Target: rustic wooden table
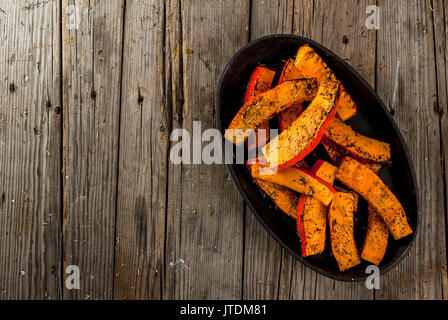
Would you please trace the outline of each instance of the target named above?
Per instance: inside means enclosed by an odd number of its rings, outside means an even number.
[[[442,0],[347,0],[341,1],[307,0],[116,0],[112,1],[64,0],[0,0],[0,167],[0,299],[412,299],[448,299],[446,237],[448,141],[447,112],[448,93],[447,44],[448,3]],[[271,238],[246,207],[224,165],[174,165],[169,161],[170,133],[175,127],[191,130],[193,121],[201,120],[203,129],[215,127],[214,100],[215,86],[226,62],[236,50],[252,39],[272,33],[291,33],[311,38],[337,53],[362,74],[384,100],[404,136],[414,163],[420,189],[421,227],[417,240],[409,255],[392,271],[382,278],[380,290],[367,290],[364,283],[342,283],[325,278],[296,261]],[[80,290],[68,290],[65,285],[66,269],[70,265],[79,266],[81,279]],[[380,30],[366,28],[366,7],[375,3],[380,9]]]

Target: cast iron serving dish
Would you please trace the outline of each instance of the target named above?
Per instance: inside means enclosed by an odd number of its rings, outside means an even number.
[[[414,169],[401,133],[379,97],[365,80],[350,66],[334,53],[321,45],[309,39],[293,35],[271,35],[254,40],[243,47],[230,59],[225,67],[218,84],[216,94],[216,117],[219,130],[223,133],[242,104],[245,91],[251,73],[257,65],[265,65],[278,73],[284,61],[294,56],[301,45],[308,44],[318,53],[333,71],[357,104],[358,113],[347,122],[357,131],[376,139],[390,143],[392,164],[381,169],[379,175],[401,202],[406,212],[410,226],[414,229],[414,234],[394,242],[390,235],[386,254],[379,266],[382,275],[394,267],[406,256],[416,237],[419,223],[419,208],[417,186]],[[254,182],[245,164],[229,164],[228,166],[236,185],[255,216],[274,238],[297,259],[312,269],[330,278],[345,281],[361,281],[370,275],[366,273],[366,267],[371,263],[365,262],[345,272],[340,272],[331,251],[327,226],[327,241],[325,251],[320,254],[304,258],[301,255],[300,241],[297,235],[295,220],[282,213],[274,204],[270,198],[264,195]],[[362,245],[367,222],[367,204],[360,196],[360,203],[355,219],[355,239],[359,250]],[[323,152],[317,148],[315,152]]]

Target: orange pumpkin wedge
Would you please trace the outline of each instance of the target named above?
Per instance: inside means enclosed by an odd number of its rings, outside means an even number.
[[[292,166],[299,161],[305,158],[319,143],[328,125],[334,117],[335,113],[335,102],[339,93],[339,82],[332,76],[326,81],[321,82],[316,96],[310,104],[290,126],[290,127],[282,132],[261,149],[266,159],[272,167],[278,167],[279,170]]]
[[[346,156],[341,163],[336,175],[336,179],[348,187],[361,195],[378,213],[384,221],[395,240],[397,240],[414,233],[408,223],[405,211],[397,198],[378,176],[369,168],[355,159]]]
[[[241,108],[233,119],[228,129],[225,133],[224,137],[238,146],[240,146],[248,137],[256,129],[275,116],[280,112],[294,105],[294,104],[312,100],[316,94],[317,88],[317,83],[315,79],[302,79],[287,81],[265,92],[260,94]]]
[[[345,271],[361,263],[361,261],[354,237],[354,213],[356,212],[358,199],[356,194],[354,193],[337,192],[329,208],[328,213],[330,233],[330,239],[333,256],[335,257],[340,271]]]
[[[265,67],[257,66],[251,75],[246,91],[244,100],[244,104],[245,104],[251,101],[258,95],[269,90],[271,87],[275,72]],[[269,122],[268,120],[257,129],[263,129],[266,133],[262,135],[254,132],[255,136],[248,139],[248,150],[252,150],[259,147],[264,146],[269,139]]]
[[[275,72],[265,67],[257,66],[252,73],[245,93],[244,102],[245,104],[251,101],[258,95],[269,90],[271,87],[272,81],[275,75]]]
[[[271,198],[278,208],[292,218],[296,219],[297,213],[297,208],[299,201],[299,196],[294,192],[290,189],[281,185],[274,183],[266,181],[253,177],[259,188],[261,189]],[[257,163],[258,159],[251,159],[253,160],[248,160],[246,164],[251,173],[251,165]],[[305,161],[301,161],[297,164],[306,169],[310,167],[308,165]]]
[[[318,200],[312,197],[301,194],[297,210],[297,228],[301,243],[302,256],[305,257],[318,254],[324,251],[325,247],[327,207]],[[337,168],[329,163],[321,160],[318,160],[311,170],[315,175],[328,183],[332,185],[336,175]]]
[[[302,105],[303,104],[299,103],[283,111],[278,115],[278,119],[280,130],[281,131],[285,130],[285,128],[289,127],[298,117],[302,111]],[[300,71],[295,67],[293,58],[287,60],[285,64],[279,79],[279,84],[291,80],[300,79],[304,78]]]
[[[339,165],[342,160],[344,157],[344,155],[340,153],[336,150],[322,141],[322,145],[323,145],[328,155],[334,164]],[[366,163],[364,164],[372,170],[372,171],[377,172],[382,168],[382,165],[378,163]]]
[[[325,144],[331,147],[343,155],[348,155],[353,158],[354,158],[363,163],[385,163],[389,162],[391,158],[390,145],[388,144],[363,135],[355,131],[348,125],[338,119],[334,119],[328,126],[322,139]]]
[[[302,112],[302,104],[297,104],[299,105],[294,106],[283,111],[279,114],[278,119],[280,131],[281,132],[290,127],[293,122],[299,117]]]
[[[327,65],[321,58],[314,50],[314,49],[307,45],[303,45],[297,51],[294,63],[296,67],[305,77],[310,78],[316,78],[319,82],[325,80],[326,74],[331,72]]]
[[[258,161],[250,165],[251,173],[252,177],[269,182],[278,184],[300,193],[311,196],[328,206],[336,192],[329,184],[311,172],[305,169],[296,167],[287,168],[280,171],[275,171],[275,169],[263,164],[259,161]]]
[[[285,82],[285,81],[294,80],[305,78],[305,77],[294,64],[294,59],[291,58],[286,61],[279,78],[279,84]]]
[[[388,242],[388,235],[389,233],[387,227],[378,213],[370,205],[368,211],[369,211],[367,229],[362,250],[361,257],[362,259],[370,262],[378,266],[385,254],[387,248]]]
[[[307,78],[316,78],[319,82],[323,81],[327,78],[327,74],[331,72],[327,65],[317,53],[309,45],[305,45],[300,47],[296,55],[295,61],[295,65],[300,72]],[[356,105],[344,87],[341,84],[341,93],[336,104],[336,116],[343,121],[345,121],[352,117],[356,112]]]
[[[329,157],[333,162],[334,164],[339,165],[340,161],[342,160],[344,156],[336,150],[326,144],[322,141],[322,144],[327,153]]]
[[[290,189],[286,187],[273,183],[259,179],[254,179],[259,187],[271,198],[278,208],[292,218],[296,219],[297,215],[297,208],[299,201],[299,196]]]
[[[356,114],[357,110],[356,104],[355,103],[351,97],[342,84],[341,85],[341,91],[338,102],[336,107],[337,109],[336,113],[337,117],[343,121],[345,121],[351,118]]]

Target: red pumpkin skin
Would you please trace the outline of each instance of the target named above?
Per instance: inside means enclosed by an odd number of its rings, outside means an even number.
[[[244,101],[244,105],[252,100],[259,94],[264,92],[259,90],[256,86],[263,82],[269,87],[271,87],[272,81],[275,74],[274,72],[265,67],[257,66],[251,75],[245,94]],[[269,124],[266,124],[265,128],[267,132],[266,131],[265,141],[258,141],[258,135],[256,135],[256,139],[255,143],[249,143],[249,140],[246,141],[247,146],[249,151],[259,147],[267,143],[269,139]],[[266,79],[260,79],[264,72],[269,72],[272,74]]]
[[[317,160],[313,167],[312,167],[311,171],[313,174],[317,174],[318,171],[324,162],[324,160],[319,160],[321,159]]]
[[[279,84],[283,82],[283,80],[285,72],[286,71],[289,64],[289,59],[285,64],[280,75],[278,83]]]
[[[336,166],[338,166],[340,162],[340,159],[334,155],[330,153],[327,149],[328,148],[334,149],[333,148],[325,143],[325,136],[324,134],[321,141],[325,149],[328,156]]]
[[[280,133],[285,130],[285,128],[282,117],[282,113],[281,113],[279,114],[278,115],[278,121],[280,132]]]
[[[245,94],[244,100],[244,104],[245,104],[251,101],[258,94],[262,92],[256,92],[256,88],[255,87],[259,78],[266,68],[264,67],[257,66],[251,75]]]
[[[303,223],[302,215],[306,198],[306,196],[302,195],[301,194],[299,201],[297,213],[297,221],[296,219],[297,225],[297,229],[299,234],[301,246],[302,256],[306,256],[306,236]]]
[[[283,164],[278,166],[278,170],[282,170],[282,169],[294,166],[298,161],[302,160],[307,156],[315,149],[322,139],[326,130],[326,129],[335,116],[336,112],[336,108],[334,107],[331,112],[327,119],[322,126],[319,131],[316,137],[308,147],[307,147],[295,157],[292,159]]]
[[[387,162],[383,163],[377,162],[367,159],[363,158],[349,150],[338,144],[326,135],[324,134],[322,138],[322,142],[330,147],[335,150],[343,156],[348,156],[354,159],[355,159],[363,164],[367,165],[376,164],[387,164]]]

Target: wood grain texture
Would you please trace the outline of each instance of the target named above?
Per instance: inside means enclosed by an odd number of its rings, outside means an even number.
[[[262,225],[258,221],[246,204],[245,230],[243,290],[243,299],[277,299],[279,291],[279,281],[284,251],[274,238],[272,238]],[[293,15],[293,1],[252,1],[251,12],[250,37],[249,41],[266,35],[278,33],[291,33],[293,25],[292,21]]]
[[[447,48],[448,36],[448,29],[446,25],[446,21],[448,12],[448,6],[444,0],[434,0],[432,6],[432,13],[434,24],[434,35],[435,51],[437,82],[437,91],[438,111],[440,122],[440,131],[442,158],[442,168],[444,173],[445,199],[444,203],[445,217],[445,238],[447,237],[448,205],[447,201],[448,197],[447,183],[448,179],[448,115],[447,111],[448,101],[448,75],[447,71],[448,65],[448,52]],[[446,266],[442,266],[442,296],[444,299],[448,299],[448,280]],[[446,244],[445,245],[446,255],[448,255]]]
[[[166,13],[165,64],[165,90],[166,94],[165,101],[170,118],[168,122],[169,126],[167,131],[171,132],[175,130],[183,128],[183,119],[185,102],[184,89],[183,61],[184,55],[182,22],[183,18],[181,1],[176,0],[167,1],[166,9]],[[178,223],[171,223],[167,222],[166,228],[165,247],[164,256],[166,263],[163,267],[163,285],[162,289],[163,293],[163,299],[174,299],[178,293],[180,286],[177,273],[187,271],[188,265],[180,256],[176,258],[174,248],[181,248],[182,236],[182,220],[178,218],[170,218],[170,216],[182,213],[182,204],[183,192],[167,192],[167,197],[166,218]],[[168,162],[168,186],[176,186],[179,191],[182,181],[183,170],[182,165],[175,165],[171,162]],[[170,147],[174,145],[177,142],[170,142]]]
[[[294,33],[315,40],[328,48],[344,59],[353,67],[373,86],[375,71],[375,30],[366,30],[364,24],[366,17],[365,10],[371,1],[340,1],[337,6],[328,6],[326,1],[320,1],[296,0],[294,10]],[[287,254],[285,254],[280,281],[279,299],[373,299],[373,291],[367,290],[364,283],[347,283],[331,280],[307,268]]]
[[[80,268],[81,282],[81,290],[64,290],[64,299],[95,299],[112,298],[113,279],[115,217],[117,182],[117,170],[121,67],[122,47],[122,1],[73,1],[65,0],[62,7],[63,17],[63,117],[64,121],[63,172],[64,191],[63,224],[64,269],[66,265],[76,265]],[[74,13],[79,22],[79,27],[71,23]],[[75,6],[78,11],[70,11],[70,6]]]
[[[436,70],[433,17],[430,1],[380,1],[382,27],[378,32],[378,43],[377,90],[392,114],[403,135],[414,163],[419,189],[419,198],[421,206],[421,217],[419,233],[412,251],[395,269],[381,279],[381,289],[376,292],[376,299],[441,299],[446,291],[446,271],[445,226],[444,208],[446,204],[443,192],[443,179],[441,163],[439,111],[437,105],[437,75]],[[394,85],[391,81],[397,73],[398,84],[394,99]]]
[[[114,0],[78,0],[12,1],[0,0],[0,91],[3,95],[0,107],[0,299],[372,299],[448,299],[447,261],[448,161],[448,31],[447,24],[448,6],[445,0],[345,0],[332,7],[324,0]],[[170,133],[181,127],[192,133],[194,121],[201,121],[202,130],[216,127],[214,108],[215,87],[226,62],[246,42],[271,33],[293,33],[313,39],[341,56],[375,88],[393,115],[407,143],[418,178],[422,218],[418,238],[410,254],[393,270],[381,279],[380,290],[368,291],[363,283],[345,283],[326,279],[294,259],[268,234],[245,205],[224,165],[174,164],[170,161]],[[65,267],[72,264],[80,266],[81,290],[65,290]],[[376,3],[380,9],[380,31],[365,28],[366,6]],[[394,81],[398,73],[397,91]]]
[[[168,200],[164,297],[170,299],[232,299],[241,298],[243,228],[243,209],[242,200],[229,176],[228,172],[224,165],[188,165],[176,166],[172,171],[170,163],[170,177],[168,183]],[[181,1],[177,16],[172,22],[179,26],[182,34],[182,41],[178,49],[181,53],[183,76],[182,83],[183,89],[182,100],[174,106],[173,115],[180,118],[174,122],[193,133],[193,121],[201,121],[202,131],[216,126],[214,107],[215,86],[226,62],[236,50],[247,42],[249,1],[199,1],[195,0],[186,2]],[[175,79],[172,83],[174,93],[180,91],[175,87],[178,83]],[[174,263],[185,261],[185,265],[174,267]],[[175,51],[174,44],[170,45],[171,52]],[[171,63],[175,64],[180,61],[173,59]],[[173,30],[168,26],[167,31]]]
[[[164,59],[165,15],[164,1],[147,1],[134,0],[126,2],[126,14],[125,19],[121,118],[119,176],[117,214],[116,250],[115,269],[115,289],[114,298],[119,299],[161,299],[161,278],[164,261],[164,248],[166,196],[169,126],[169,113],[165,104],[164,81],[165,63]]]
[[[59,5],[56,1],[37,8],[27,8],[28,1],[2,1],[0,3],[0,39],[2,46],[0,53],[0,90],[2,97],[0,104],[0,255],[0,299],[57,299],[61,297],[60,276],[61,262],[60,221],[61,197],[60,175],[61,115],[57,111],[60,104],[60,50]]]

